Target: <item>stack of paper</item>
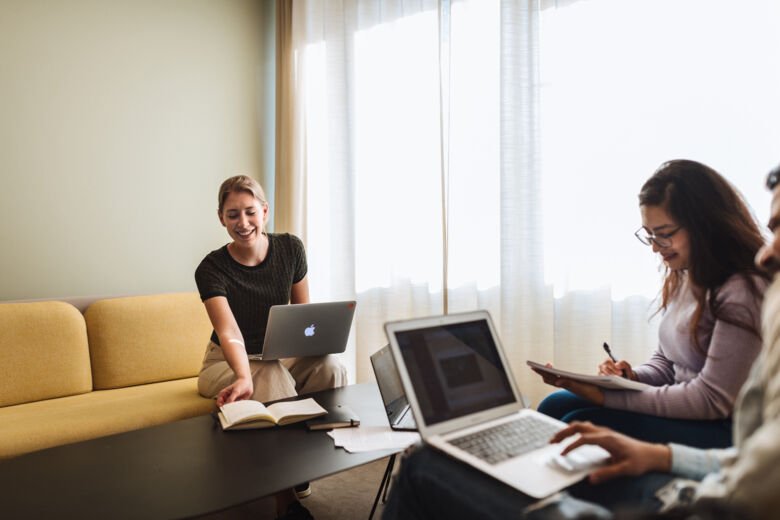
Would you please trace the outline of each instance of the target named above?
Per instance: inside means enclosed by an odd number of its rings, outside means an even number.
[[[342,447],[347,451],[353,453],[388,449],[401,450],[421,440],[418,432],[407,432],[395,431],[388,427],[373,427],[362,426],[354,428],[338,428],[326,433],[334,439],[335,447]]]

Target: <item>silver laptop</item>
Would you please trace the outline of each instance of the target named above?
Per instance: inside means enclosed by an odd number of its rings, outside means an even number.
[[[593,446],[580,447],[565,457],[560,456],[563,444],[549,445],[550,437],[566,424],[526,408],[509,369],[508,360],[500,345],[493,323],[485,310],[387,323],[385,329],[404,390],[413,411],[421,437],[428,444],[535,498],[546,497],[580,480],[595,466],[606,461],[609,456],[603,449]]]
[[[384,404],[390,427],[395,430],[406,431],[417,431],[417,425],[405,394],[388,344],[370,356],[372,366],[380,393]]]
[[[249,355],[249,360],[275,360],[280,358],[318,356],[344,352],[350,332],[356,305],[356,301],[341,301],[336,302],[278,305],[271,307],[267,323],[262,353]]]

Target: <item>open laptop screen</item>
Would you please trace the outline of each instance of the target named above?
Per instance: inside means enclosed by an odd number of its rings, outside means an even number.
[[[389,346],[385,346],[370,357],[376,377],[376,381],[385,405],[390,406],[397,402],[400,398],[406,405],[406,400],[401,381],[396,368]]]
[[[485,319],[403,331],[395,331],[395,336],[426,424],[431,425],[495,407],[515,402],[514,395],[488,324]]]

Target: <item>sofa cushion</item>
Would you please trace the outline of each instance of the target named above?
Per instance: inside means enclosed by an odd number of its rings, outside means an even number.
[[[0,304],[0,380],[0,407],[89,392],[92,386],[86,328],[83,316],[74,306],[63,302],[47,301],[31,303],[8,303]]]
[[[197,392],[197,377],[111,390],[94,391],[86,394],[0,408],[0,459],[7,458],[46,448],[152,426],[209,413],[214,407],[213,400],[200,397]]]
[[[205,309],[196,292],[105,299],[97,301],[87,308],[85,315],[92,366],[93,387],[97,390],[124,387],[190,377],[198,374],[212,328]]]

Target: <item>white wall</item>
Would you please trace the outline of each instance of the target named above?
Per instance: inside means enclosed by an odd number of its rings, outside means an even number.
[[[225,177],[243,172],[262,179],[264,169],[274,164],[265,151],[274,143],[261,133],[273,116],[259,107],[271,95],[263,85],[270,3],[247,0],[134,0],[130,2],[99,0],[3,0],[0,4],[0,300],[68,296],[128,294],[194,290],[193,271],[206,252],[219,247],[229,239],[216,219],[216,190]]]

